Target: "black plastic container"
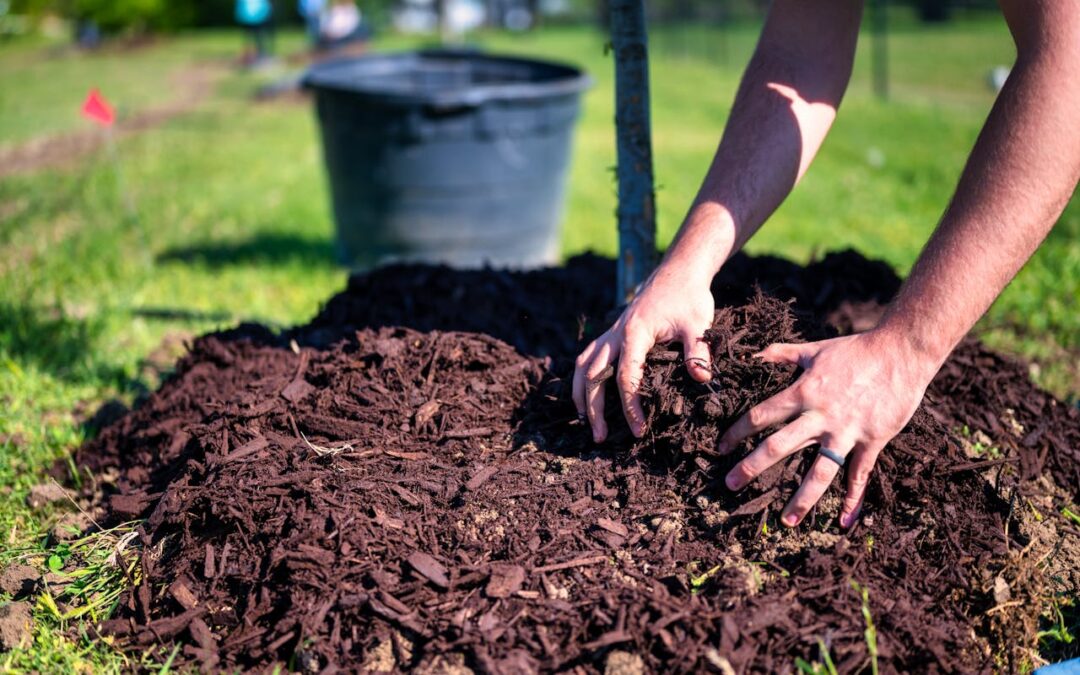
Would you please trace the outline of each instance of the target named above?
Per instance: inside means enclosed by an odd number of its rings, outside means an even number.
[[[580,94],[590,83],[583,71],[567,65],[463,51],[441,50],[357,57],[314,65],[306,74],[303,85],[314,92],[338,233],[338,248],[343,262],[360,267],[393,261],[441,262],[458,267],[496,266],[526,269],[556,261],[573,127],[579,112]]]

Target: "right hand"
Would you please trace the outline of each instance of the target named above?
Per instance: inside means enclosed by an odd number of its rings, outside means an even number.
[[[646,355],[655,344],[673,341],[682,342],[688,372],[696,381],[705,382],[711,379],[710,356],[707,346],[701,338],[713,321],[714,302],[710,289],[711,277],[703,278],[679,269],[680,265],[667,262],[656,269],[613,326],[587,346],[576,360],[572,394],[579,416],[588,417],[595,442],[604,442],[608,433],[604,412],[605,370],[618,364],[615,379],[619,390],[624,414],[635,437],[641,437],[645,431],[645,419],[639,395]]]

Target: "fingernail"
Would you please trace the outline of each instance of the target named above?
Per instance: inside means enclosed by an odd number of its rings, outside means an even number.
[[[725,479],[725,483],[729,490],[735,491],[739,489],[740,485],[737,477],[733,473],[729,473]]]
[[[790,513],[783,516],[782,520],[783,524],[789,527],[793,527],[797,524],[798,520],[797,514]]]
[[[846,529],[847,529],[853,526],[857,520],[859,515],[859,511],[858,509],[854,511],[846,514],[841,515],[841,526]]]

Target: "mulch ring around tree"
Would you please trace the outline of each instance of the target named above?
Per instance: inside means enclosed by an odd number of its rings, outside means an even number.
[[[81,449],[76,460],[99,477],[112,521],[143,517],[140,580],[100,630],[131,650],[182,645],[178,660],[206,671],[284,668],[307,672],[419,670],[423,672],[793,672],[798,661],[831,662],[840,671],[974,672],[1034,663],[1040,617],[1060,595],[1077,592],[1080,530],[1060,514],[1080,485],[1080,413],[1029,383],[1024,367],[968,339],[945,365],[909,426],[884,451],[873,476],[862,521],[848,533],[837,529],[840,480],[799,528],[783,528],[777,518],[812,456],[800,452],[737,495],[725,489],[722,476],[751,445],[726,458],[715,453],[717,437],[736,417],[798,377],[794,367],[763,364],[751,356],[771,342],[810,340],[870,326],[900,283],[887,267],[848,252],[802,267],[774,258],[735,257],[713,284],[718,308],[707,339],[713,356],[714,381],[702,386],[685,375],[678,346],[659,345],[649,357],[644,387],[650,433],[635,441],[619,420],[617,399],[607,401],[612,438],[596,447],[569,400],[569,377],[578,348],[607,325],[614,272],[611,261],[580,256],[561,268],[525,273],[396,266],[357,276],[309,325],[278,335],[253,325],[199,338],[159,390]]]

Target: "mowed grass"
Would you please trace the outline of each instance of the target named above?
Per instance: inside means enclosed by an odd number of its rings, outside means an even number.
[[[159,41],[148,48],[86,56],[38,40],[0,45],[0,147],[87,128],[76,113],[87,87],[98,86],[126,113],[157,106],[177,95],[171,83],[193,69],[208,69],[218,77],[213,95],[196,109],[147,132],[119,139],[116,158],[102,151],[63,167],[0,178],[0,530],[2,563],[17,555],[42,562],[52,515],[24,507],[25,492],[86,436],[80,422],[108,398],[129,402],[155,386],[185,338],[244,320],[282,326],[305,321],[345,282],[347,272],[334,263],[331,219],[315,122],[307,101],[291,99],[256,104],[251,93],[270,77],[239,72],[230,64],[240,47],[240,34],[218,31]],[[932,30],[901,21],[891,38],[892,100],[881,102],[871,95],[868,41],[862,43],[852,85],[833,132],[804,182],[748,247],[751,252],[781,254],[803,262],[830,250],[853,247],[907,271],[939,218],[994,96],[985,82],[990,69],[1014,58],[1007,31],[999,19],[979,19]],[[757,29],[756,25],[737,25],[725,30],[671,27],[654,31],[652,71],[654,137],[661,241],[674,234],[712,156]],[[594,78],[579,124],[564,229],[564,253],[615,252],[614,143],[611,64],[603,35],[590,28],[549,28],[524,36],[486,35],[479,39],[489,49],[569,60],[582,64]],[[992,310],[980,329],[997,344],[1039,360],[1041,381],[1063,396],[1077,395],[1076,362],[1080,349],[1080,212],[1071,204],[1050,238]],[[43,609],[34,647],[0,658],[2,666],[28,670],[117,669],[125,663],[106,643],[58,638],[58,623]],[[406,47],[411,41],[392,37],[377,48]],[[281,48],[298,49],[299,35],[285,35]],[[131,211],[120,194],[121,184],[130,192]]]

